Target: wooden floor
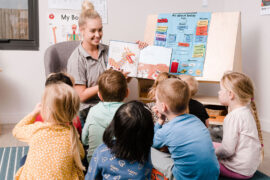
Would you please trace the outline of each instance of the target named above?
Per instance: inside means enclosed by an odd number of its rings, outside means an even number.
[[[21,146],[25,146],[28,144],[19,141],[15,139],[12,135],[12,130],[14,126],[14,124],[6,124],[4,125],[0,125],[0,147],[8,147]],[[269,176],[270,176],[270,133],[263,132],[264,144],[264,159],[262,164],[260,165],[259,170],[260,171]]]

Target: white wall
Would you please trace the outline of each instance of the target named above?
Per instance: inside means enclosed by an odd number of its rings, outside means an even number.
[[[124,0],[108,0],[108,24],[104,24],[104,30],[103,43],[107,43],[111,40],[120,40],[133,42],[137,40],[143,40],[146,20],[147,15],[151,14],[181,12],[192,12],[196,11],[200,12],[204,11],[209,12],[238,11],[242,11],[242,42],[243,64],[243,71],[249,75],[254,80],[257,90],[255,99],[257,103],[261,120],[264,130],[270,131],[270,112],[267,107],[269,99],[270,86],[266,83],[270,76],[268,69],[270,64],[268,61],[270,56],[267,50],[270,30],[270,16],[260,16],[260,2],[256,1],[232,0],[208,0],[208,7],[202,7],[202,0],[172,0],[168,1],[158,0]],[[47,20],[46,22],[47,10],[47,1],[39,1],[40,45],[40,51],[0,51],[0,66],[3,70],[0,74],[0,123],[12,123],[17,122],[25,115],[32,110],[34,106],[40,99],[42,91],[44,87],[45,76],[43,62],[44,51],[48,46]],[[216,95],[218,90],[218,85],[214,84],[200,84],[200,94],[212,95]],[[138,87],[132,87],[131,93],[136,94]],[[133,80],[130,87],[137,85],[135,80]],[[134,95],[128,99],[135,99],[138,96]]]
[[[270,85],[269,81],[270,75],[270,55],[269,51],[270,29],[270,15],[265,16],[261,16],[259,11],[260,7],[260,2],[256,1],[252,1],[240,0],[237,1],[233,0],[226,0],[225,7],[225,11],[231,11],[240,10],[242,13],[242,45],[243,71],[249,75],[253,80],[255,84],[256,90],[255,102],[257,103],[257,107],[263,130],[270,132],[270,113],[269,109],[270,97]]]
[[[242,58],[243,72],[250,76],[254,82],[256,88],[255,101],[257,105],[257,108],[261,122],[262,128],[264,130],[270,132],[270,112],[268,107],[270,99],[270,83],[269,85],[270,71],[269,72],[270,62],[269,44],[270,36],[270,15],[260,16],[260,1],[232,0],[223,0],[224,4],[224,11],[241,11],[242,23]],[[218,86],[213,84],[201,84],[200,87],[201,88],[199,93],[203,94],[208,93],[209,88],[212,89],[210,93],[215,94],[218,90]]]

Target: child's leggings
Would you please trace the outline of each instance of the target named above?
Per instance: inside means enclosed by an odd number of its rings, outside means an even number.
[[[250,176],[245,176],[232,171],[227,168],[221,163],[219,161],[220,169],[220,175],[223,176],[236,179],[248,179],[252,177],[254,175]],[[215,149],[219,147],[221,144],[222,143],[217,143],[213,142],[213,145]]]

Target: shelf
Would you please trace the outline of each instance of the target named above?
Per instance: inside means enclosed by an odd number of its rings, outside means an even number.
[[[152,101],[148,98],[143,97],[139,97],[139,100],[143,102],[143,103],[147,103],[154,102]]]
[[[211,116],[210,114],[209,123],[211,125],[223,125],[223,124],[225,117],[226,116]]]
[[[222,106],[219,101],[218,98],[219,97],[209,96],[196,96],[192,98],[200,102],[204,105],[213,105]]]

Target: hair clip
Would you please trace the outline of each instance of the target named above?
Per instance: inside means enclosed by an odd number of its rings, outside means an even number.
[[[264,144],[261,144],[261,147],[264,147]]]
[[[254,97],[253,98],[252,96],[251,101],[254,101]]]

